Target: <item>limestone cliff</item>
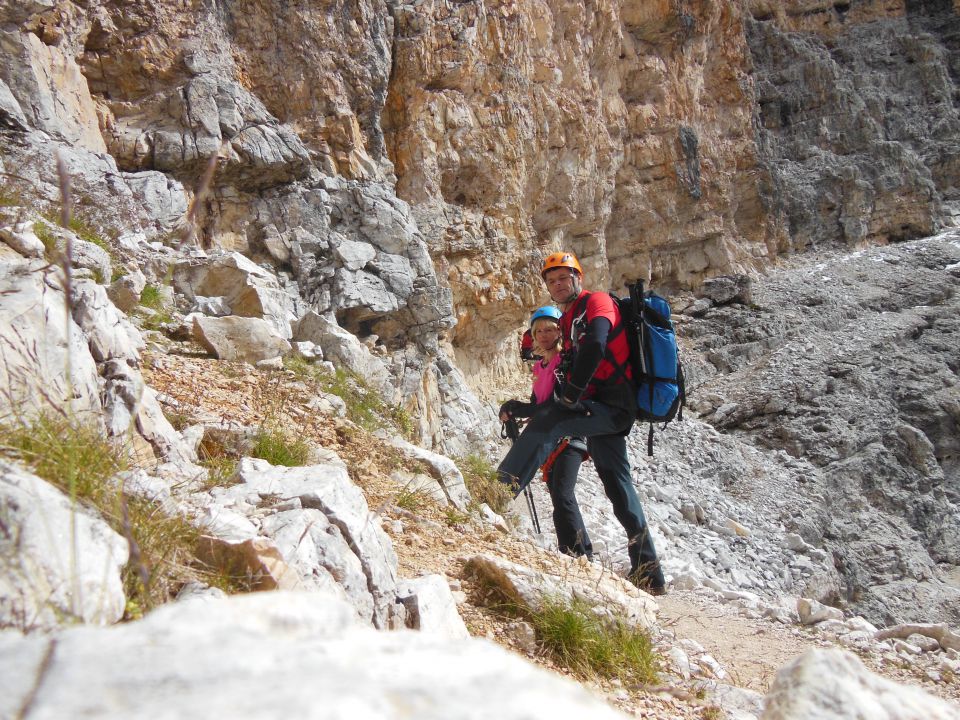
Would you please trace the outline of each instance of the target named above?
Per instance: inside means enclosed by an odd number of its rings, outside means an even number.
[[[511,359],[515,330],[543,296],[535,270],[543,254],[564,246],[580,254],[594,287],[614,287],[640,275],[665,288],[696,288],[705,278],[760,269],[784,253],[818,245],[881,243],[928,235],[954,216],[960,120],[955,105],[957,11],[951,2],[880,2],[660,0],[545,2],[539,0],[298,2],[267,0],[124,2],[117,0],[3,2],[2,114],[8,147],[31,129],[77,149],[107,154],[135,185],[151,170],[165,174],[171,196],[164,211],[141,206],[104,212],[104,224],[142,227],[148,242],[176,234],[174,205],[184,207],[211,157],[219,157],[213,190],[199,210],[203,247],[237,250],[285,271],[302,302],[392,353],[411,343],[432,358],[438,338],[477,392]],[[398,361],[418,386],[430,375],[418,362]],[[436,420],[426,434],[443,436]]]

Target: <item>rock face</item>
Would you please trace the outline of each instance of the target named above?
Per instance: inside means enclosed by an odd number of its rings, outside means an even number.
[[[540,669],[492,643],[478,639],[451,640],[437,634],[406,631],[383,633],[357,625],[349,605],[314,593],[256,593],[226,600],[189,599],[154,612],[146,620],[99,632],[93,628],[75,628],[51,638],[0,635],[1,715],[11,717],[27,705],[36,719],[75,716],[120,719],[135,714],[200,718],[222,712],[234,718],[325,718],[414,716],[428,720],[495,716],[507,720],[573,712],[600,720],[615,720],[627,717],[576,683]],[[271,692],[250,693],[261,684]],[[43,690],[31,696],[31,688],[42,686]]]
[[[950,51],[941,38],[923,31],[926,10],[914,3],[906,3],[908,10],[897,16],[853,20],[841,30],[838,23],[825,32],[795,31],[796,19],[763,19],[747,23],[749,45],[757,70],[755,74],[759,119],[758,144],[766,150],[762,161],[774,181],[767,197],[773,211],[783,215],[790,228],[790,242],[793,247],[831,243],[859,246],[866,242],[896,241],[935,233],[943,219],[954,214],[956,168],[958,119],[951,100],[956,90],[947,60]],[[837,10],[824,8],[819,14],[833,17]]]
[[[391,352],[415,343],[419,358],[393,356],[395,399],[425,420],[420,435],[442,445],[453,417],[429,410],[435,396],[451,406],[469,401],[449,358],[478,392],[512,362],[513,331],[543,296],[535,270],[543,254],[562,246],[578,252],[594,287],[619,287],[626,278],[651,277],[663,286],[694,287],[709,278],[759,268],[781,253],[816,245],[856,245],[930,235],[953,216],[959,122],[953,101],[957,17],[950,4],[786,2],[598,2],[438,3],[364,2],[334,13],[328,3],[296,6],[265,0],[219,9],[203,1],[189,13],[166,1],[134,8],[118,0],[4,7],[6,53],[20,61],[4,64],[2,114],[14,134],[4,139],[6,155],[19,155],[14,145],[49,145],[50,136],[77,150],[107,151],[134,195],[151,199],[149,212],[121,203],[116,224],[145,228],[148,240],[170,230],[172,205],[183,207],[183,194],[143,184],[157,170],[192,188],[213,159],[218,166],[206,200],[195,212],[202,244],[240,251],[279,268],[306,309],[332,315],[349,332],[374,339]]]

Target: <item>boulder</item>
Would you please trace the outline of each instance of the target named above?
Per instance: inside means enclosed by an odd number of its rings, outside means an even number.
[[[45,481],[14,465],[0,460],[0,515],[3,527],[0,542],[0,627],[12,627],[25,631],[40,629],[49,630],[70,622],[109,624],[120,619],[126,609],[121,572],[128,559],[128,543],[101,519]]]
[[[456,602],[445,576],[431,573],[412,580],[405,580],[398,583],[397,591],[398,601],[402,603],[407,610],[408,626],[421,631],[453,639],[469,638],[470,635],[457,609]]]
[[[279,335],[273,327],[264,320],[250,317],[230,316],[214,318],[196,315],[193,320],[193,337],[217,358],[232,361],[241,361],[254,364],[260,361],[285,356],[290,350],[290,343]]]
[[[349,604],[320,594],[279,591],[174,603],[152,612],[143,620],[108,629],[74,628],[52,637],[0,635],[0,716],[12,717],[29,703],[31,718],[94,717],[104,720],[150,717],[205,718],[216,716],[247,720],[416,717],[420,720],[497,718],[501,720],[573,716],[602,720],[623,720],[627,717],[573,681],[541,669],[489,641],[476,639],[451,640],[435,634],[411,631],[381,632],[359,625]]]
[[[508,601],[537,611],[548,600],[560,598],[572,600],[576,597],[589,603],[598,615],[646,629],[654,628],[657,606],[650,596],[620,578],[590,564],[571,559],[563,575],[538,570],[494,556],[481,554],[470,558],[466,566],[466,571],[496,589]]]
[[[316,584],[317,575],[328,572],[343,586],[351,600],[362,611],[365,620],[377,627],[388,627],[396,596],[397,558],[390,540],[380,526],[378,518],[369,510],[362,491],[351,481],[344,465],[335,461],[306,467],[275,467],[262,460],[243,458],[236,473],[240,484],[214,490],[214,503],[222,507],[247,508],[251,511],[262,505],[272,507],[278,497],[287,500],[297,500],[302,508],[320,511],[304,515],[282,513],[261,523],[261,533],[275,538],[285,559],[296,570],[307,585]]]
[[[281,288],[276,275],[262,268],[241,254],[232,252],[180,261],[175,268],[173,278],[174,289],[185,296],[188,301],[202,307],[205,302],[199,298],[218,298],[217,305],[229,307],[233,315],[266,320],[284,340],[291,337],[291,323],[294,319],[292,298]],[[209,314],[221,315],[219,310]]]
[[[835,649],[814,649],[806,652],[779,670],[772,686],[765,698],[761,720],[856,720],[863,717],[872,720],[960,720],[960,709],[914,686],[900,685],[870,672],[856,656],[849,652]]]

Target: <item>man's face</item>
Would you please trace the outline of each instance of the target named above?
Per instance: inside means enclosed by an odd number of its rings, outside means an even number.
[[[580,292],[580,275],[569,268],[562,267],[549,270],[543,275],[547,289],[553,301],[559,304],[567,304],[576,299]]]

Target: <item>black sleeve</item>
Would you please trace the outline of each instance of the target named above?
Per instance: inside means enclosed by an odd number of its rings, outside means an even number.
[[[512,412],[512,416],[519,418],[527,418],[532,416],[538,406],[533,402],[528,403],[519,403],[514,408]]]
[[[567,381],[581,392],[588,384],[604,356],[608,337],[612,326],[608,318],[598,317],[589,322],[584,338],[577,350],[576,356],[573,367]]]

